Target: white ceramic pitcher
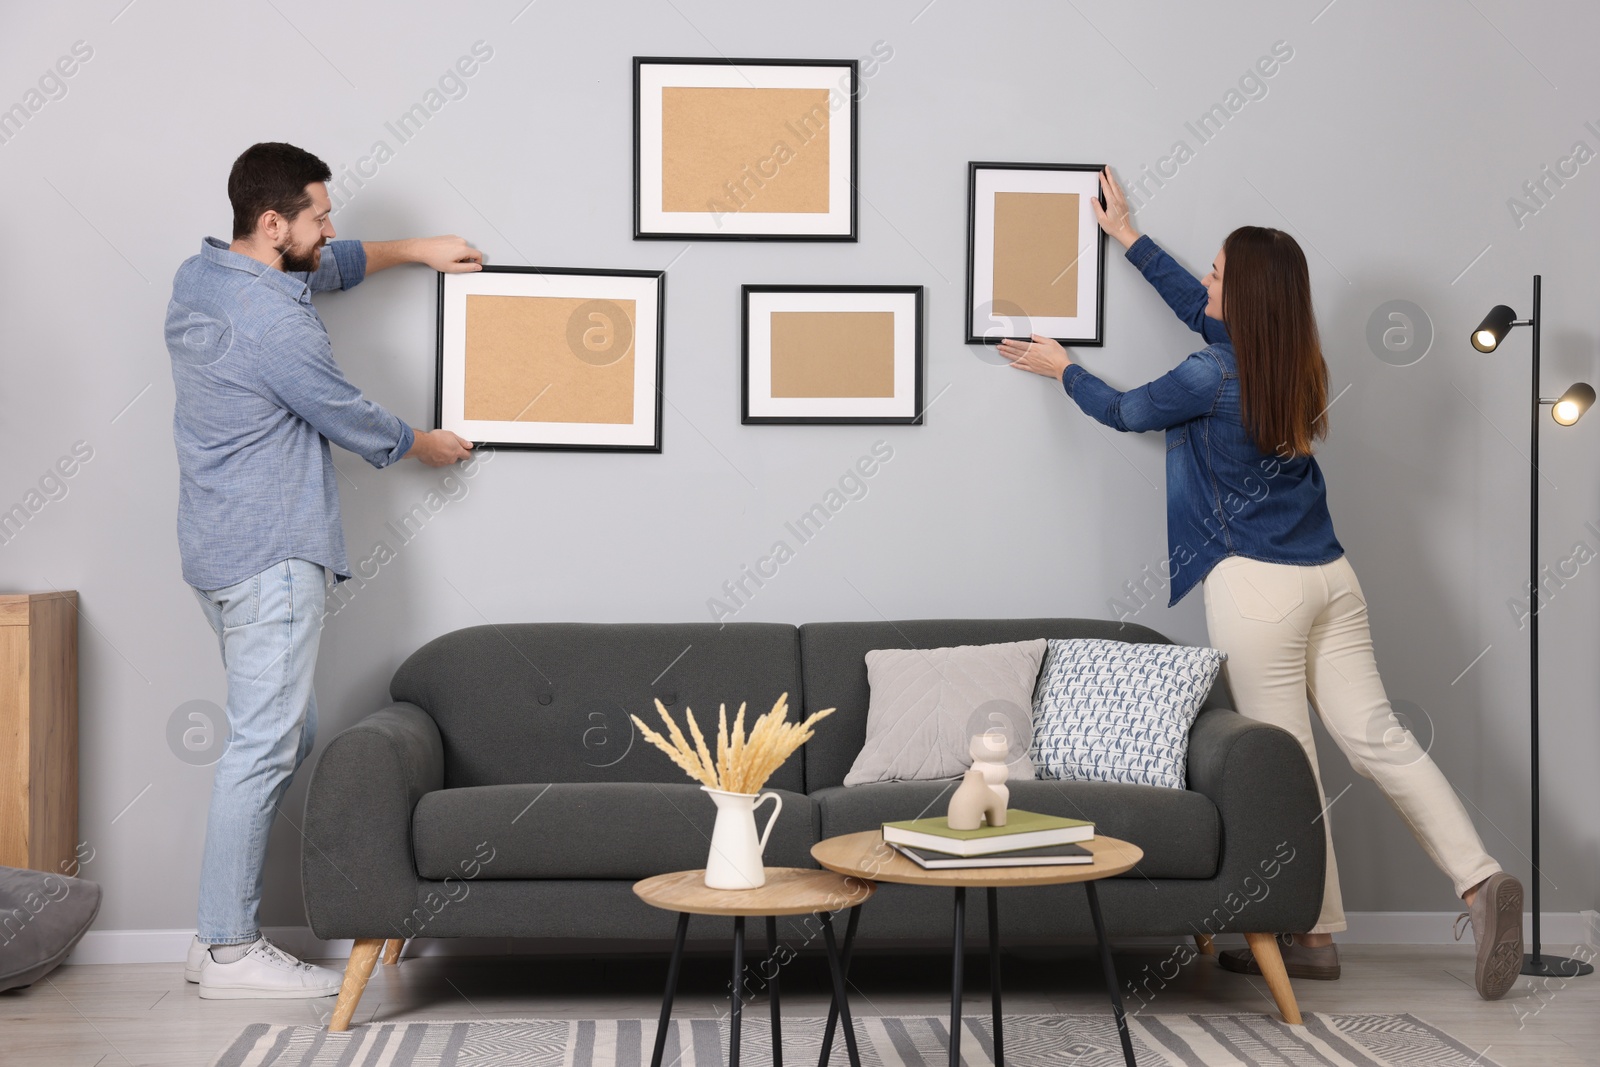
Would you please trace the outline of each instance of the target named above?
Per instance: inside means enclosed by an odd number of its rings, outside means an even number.
[[[765,879],[762,853],[783,805],[779,793],[768,791],[758,795],[735,793],[702,786],[717,806],[717,810],[704,882],[710,888],[735,890],[754,889],[764,885]],[[770,798],[775,803],[766,825],[758,837],[755,820],[755,809]]]

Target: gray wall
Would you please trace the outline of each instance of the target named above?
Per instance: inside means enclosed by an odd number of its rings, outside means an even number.
[[[1111,613],[1108,601],[1164,554],[1162,441],[1114,435],[1084,419],[1049,381],[1011,371],[962,341],[966,160],[1111,161],[1132,177],[1184,140],[1195,153],[1140,211],[1137,222],[1198,271],[1236,224],[1289,228],[1307,248],[1337,400],[1323,457],[1338,532],[1366,584],[1384,676],[1509,869],[1528,875],[1527,640],[1508,604],[1525,582],[1528,335],[1522,330],[1494,357],[1471,351],[1467,332],[1498,301],[1527,314],[1532,273],[1546,275],[1546,393],[1595,374],[1599,163],[1589,163],[1520,221],[1506,202],[1581,141],[1600,150],[1594,11],[1569,4],[1389,5],[1370,0],[1281,4],[819,3],[787,8],[696,0],[621,6],[562,3],[211,4],[106,2],[32,7],[0,33],[0,105],[23,96],[79,40],[93,53],[0,149],[4,375],[0,377],[0,506],[20,502],[79,440],[94,454],[0,551],[0,587],[82,592],[82,834],[107,893],[100,929],[191,927],[210,771],[175,757],[167,724],[180,705],[225,697],[215,643],[178,572],[170,379],[160,330],[172,272],[206,234],[227,235],[226,168],[252,140],[290,139],[340,167],[354,162],[478,40],[494,56],[335,217],[340,234],[376,239],[441,232],[466,234],[498,262],[669,269],[664,455],[501,454],[330,622],[317,675],[324,741],[384,701],[388,676],[410,650],[439,633],[488,620],[690,620],[881,437],[894,458],[736,617],[746,620]],[[860,243],[809,246],[631,241],[630,56],[863,57],[881,40],[894,49],[860,105]],[[743,282],[919,283],[927,286],[929,415],[920,428],[740,427],[737,294]],[[1549,909],[1573,911],[1600,903],[1598,566],[1580,565],[1545,614],[1545,856]],[[408,267],[319,302],[349,377],[418,426],[432,417],[434,275]],[[1446,910],[1451,893],[1370,783],[1357,782],[1332,809],[1351,910]],[[1125,262],[1108,261],[1107,346],[1078,355],[1114,383],[1133,386],[1166,370],[1194,343]],[[1600,418],[1544,435],[1546,555],[1600,543],[1595,460]],[[357,560],[442,477],[411,462],[381,473],[339,453],[347,537]],[[1424,359],[1406,367],[1379,360],[1366,339],[1369,316],[1391,299],[1420,305],[1435,335]],[[1294,55],[1207,145],[1185,129],[1282,40]],[[272,838],[265,921],[299,924],[298,833],[285,817]],[[1137,619],[1194,643],[1206,637],[1198,593],[1175,609],[1144,607]],[[1329,749],[1329,795],[1354,779]],[[284,805],[297,824],[304,782]]]

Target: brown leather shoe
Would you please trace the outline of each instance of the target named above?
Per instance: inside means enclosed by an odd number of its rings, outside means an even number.
[[[1476,988],[1482,998],[1492,1000],[1502,997],[1512,986],[1520,973],[1523,960],[1523,886],[1514,876],[1499,871],[1480,885],[1472,905],[1457,918],[1455,933],[1457,941],[1462,937],[1464,921],[1472,926],[1477,948],[1475,974]]]
[[[1287,974],[1291,979],[1338,980],[1342,974],[1336,946],[1332,944],[1314,948],[1301,945],[1291,934],[1280,934],[1277,938]],[[1258,975],[1262,973],[1251,950],[1247,948],[1240,950],[1228,950],[1218,954],[1218,962],[1223,968],[1237,973]]]

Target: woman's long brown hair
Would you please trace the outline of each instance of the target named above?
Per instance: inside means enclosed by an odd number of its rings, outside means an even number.
[[[1235,351],[1239,377],[1242,421],[1247,432],[1261,452],[1301,456],[1311,454],[1313,441],[1327,434],[1328,372],[1322,353],[1313,309],[1307,263],[1299,244],[1288,234],[1276,229],[1247,226],[1234,230],[1224,242],[1223,319]]]

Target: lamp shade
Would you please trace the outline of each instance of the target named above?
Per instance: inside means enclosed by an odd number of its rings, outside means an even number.
[[[1552,408],[1552,416],[1557,423],[1564,426],[1570,426],[1576,423],[1596,399],[1596,392],[1589,384],[1580,382],[1573,385],[1556,401]]]
[[[1492,308],[1478,327],[1472,332],[1471,343],[1479,352],[1493,352],[1509,331],[1516,320],[1516,312],[1511,308],[1502,304]]]

